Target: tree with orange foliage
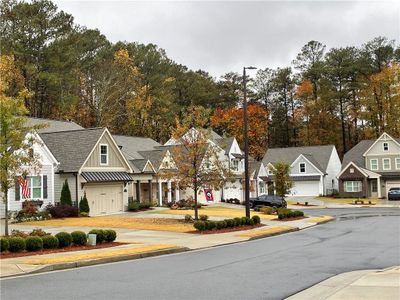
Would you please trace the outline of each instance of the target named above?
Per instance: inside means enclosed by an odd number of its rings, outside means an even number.
[[[248,133],[249,139],[249,154],[258,160],[262,158],[268,147],[267,139],[268,133],[268,113],[265,108],[258,104],[250,104],[248,107],[248,119],[249,129]],[[213,116],[211,118],[211,126],[218,131],[229,136],[234,136],[242,147],[244,145],[243,132],[243,108],[230,108],[224,110],[220,109],[216,109]]]

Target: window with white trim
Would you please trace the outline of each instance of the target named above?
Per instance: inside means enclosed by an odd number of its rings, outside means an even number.
[[[400,170],[400,158],[396,158],[395,161],[396,169],[399,170]]]
[[[30,196],[31,194],[30,198],[35,199],[42,198],[42,177],[40,176],[33,176],[29,177],[29,182]]]
[[[383,164],[383,170],[390,170],[391,168],[390,158],[383,158],[382,162]]]
[[[265,183],[263,182],[259,182],[259,193],[261,194],[265,194]]]
[[[388,151],[389,149],[389,144],[386,142],[384,142],[383,145],[383,149],[384,151]]]
[[[345,188],[345,192],[358,192],[362,191],[362,182],[360,181],[346,181],[344,182]]]
[[[239,160],[235,159],[232,159],[231,162],[232,163],[231,166],[232,170],[237,171],[239,171]]]
[[[306,164],[304,163],[300,163],[299,165],[299,169],[300,173],[305,173],[306,171]]]
[[[108,145],[106,144],[101,144],[100,147],[100,164],[103,165],[107,165],[108,163]]]
[[[376,159],[371,159],[370,162],[370,169],[373,170],[378,170],[378,160]]]

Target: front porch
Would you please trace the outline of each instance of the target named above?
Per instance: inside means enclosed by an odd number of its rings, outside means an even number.
[[[153,179],[138,179],[133,181],[131,189],[131,194],[128,200],[135,201],[146,203],[152,203],[161,206],[171,202],[180,200],[180,192],[178,184],[170,180],[166,180],[158,178]]]

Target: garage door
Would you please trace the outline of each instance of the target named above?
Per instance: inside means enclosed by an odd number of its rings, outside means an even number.
[[[388,195],[387,195],[389,191],[390,188],[397,187],[399,188],[400,186],[400,181],[387,181],[386,184],[386,193],[385,197],[388,198]]]
[[[86,195],[88,200],[90,211],[90,216],[96,215],[117,213],[123,211],[123,195],[122,197],[123,188],[122,184],[89,184],[85,186]]]
[[[320,192],[319,191],[319,181],[293,181],[293,186],[291,190],[291,195],[294,196],[318,196]]]

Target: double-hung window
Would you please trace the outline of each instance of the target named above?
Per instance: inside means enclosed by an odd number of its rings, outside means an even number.
[[[100,147],[100,164],[103,165],[108,165],[108,145],[104,144],[101,144]]]
[[[31,198],[34,199],[42,198],[42,177],[40,176],[33,176],[29,177],[29,185]]]
[[[376,159],[371,159],[370,162],[370,169],[373,170],[378,170],[378,160]]]
[[[233,159],[232,162],[232,170],[237,171],[239,171],[239,160],[235,159]]]
[[[304,163],[300,163],[299,168],[300,173],[305,173],[306,171],[306,164]]]
[[[265,183],[263,182],[259,182],[259,193],[261,194],[265,194]]]
[[[396,170],[400,170],[400,158],[396,158],[395,160]]]
[[[388,151],[389,149],[389,144],[386,142],[384,142],[383,145],[383,149],[384,151]]]
[[[382,163],[383,161],[383,170],[389,170],[391,169],[391,165],[390,158],[383,158]]]
[[[345,191],[348,192],[358,192],[362,191],[362,182],[360,181],[345,181]]]

